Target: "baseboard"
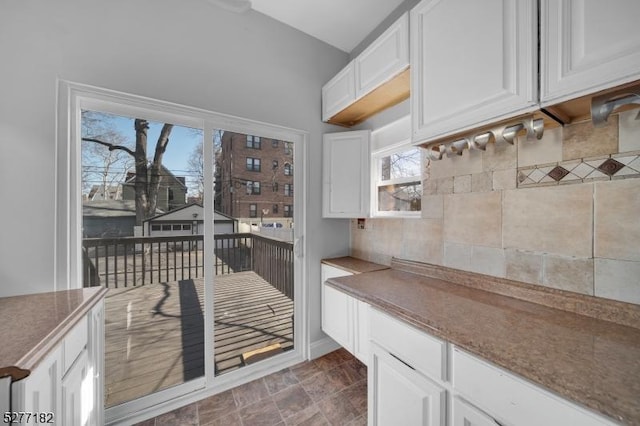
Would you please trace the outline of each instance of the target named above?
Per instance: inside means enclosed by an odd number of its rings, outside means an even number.
[[[341,346],[328,336],[324,338],[310,343],[309,352],[309,359],[315,359],[340,348]]]

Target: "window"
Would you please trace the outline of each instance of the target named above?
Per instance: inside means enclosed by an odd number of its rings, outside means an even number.
[[[191,230],[191,224],[183,224],[182,226],[182,230]]]
[[[293,206],[291,205],[285,205],[284,208],[284,217],[293,217]]]
[[[278,205],[279,204],[273,204],[272,209],[272,213],[277,214],[279,210]]]
[[[260,137],[256,136],[248,135],[246,137],[246,146],[247,148],[256,149],[261,149],[261,141]]]
[[[289,176],[293,175],[292,174],[292,165],[289,163],[285,163],[284,168],[284,175]]]
[[[167,224],[163,225],[162,226],[162,231],[171,231],[171,225]]]
[[[292,153],[292,143],[290,142],[284,142],[284,151],[285,155],[291,155]]]
[[[161,226],[159,225],[152,225],[151,228],[152,231],[159,231],[161,230]]]
[[[173,225],[172,226],[172,230],[181,230],[182,228],[183,227],[179,224],[175,224]]]
[[[284,187],[284,195],[287,196],[293,196],[293,184],[285,184]]]
[[[279,188],[279,186],[278,182],[274,182],[272,185],[272,188],[273,192],[278,192]]]
[[[272,142],[272,146],[273,148],[277,148],[279,144],[279,141],[275,139],[273,139]]]
[[[246,193],[248,194],[259,195],[261,191],[260,188],[260,182],[256,181],[247,181],[246,186]]]
[[[250,204],[249,209],[249,217],[254,218],[258,217],[257,216],[257,204]]]
[[[173,189],[169,188],[168,191],[168,199],[169,201],[173,201],[174,199],[174,193]]]
[[[261,168],[260,159],[258,158],[247,157],[246,160],[246,169],[250,171],[260,172]]]
[[[278,160],[273,160],[272,164],[273,163],[272,167],[274,171],[275,170],[278,168]]]
[[[408,216],[420,214],[421,206],[422,185],[421,180],[421,154],[419,148],[403,146],[403,147],[385,150],[372,155],[374,167],[374,214],[380,216]]]

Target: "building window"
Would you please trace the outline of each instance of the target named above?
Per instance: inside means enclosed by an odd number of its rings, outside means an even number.
[[[246,137],[246,144],[247,148],[256,149],[260,149],[261,147],[261,142],[260,137],[256,136],[248,135]]]
[[[178,230],[178,232],[182,228],[180,224],[175,224],[173,225],[172,226],[172,230]]]
[[[289,176],[293,175],[292,174],[292,165],[289,163],[285,163],[284,168],[284,175]]]
[[[260,186],[260,182],[256,181],[247,181],[246,186],[246,193],[248,194],[259,195],[261,192]]]
[[[257,216],[257,204],[250,204],[249,209],[249,217],[254,218],[258,217]]]
[[[168,191],[168,199],[169,201],[173,201],[174,199],[174,193],[173,189],[169,188]]]
[[[272,165],[273,170],[276,170],[278,167],[278,160],[273,160]]]
[[[285,155],[291,155],[292,153],[292,143],[290,142],[284,142],[284,151]]]
[[[284,208],[284,217],[293,217],[293,206],[291,205],[285,205]]]
[[[255,158],[247,157],[246,160],[246,169],[250,171],[260,172],[261,170],[261,163],[259,158]]]
[[[279,188],[278,182],[274,182],[272,185],[272,188],[273,192],[278,192]]]
[[[278,212],[278,204],[273,204],[272,209],[272,213],[277,214]]]
[[[276,148],[278,147],[279,141],[275,139],[273,139],[272,142],[272,147]]]
[[[151,228],[152,231],[159,231],[161,230],[161,226],[159,225],[152,225]]]
[[[167,225],[169,224],[165,225],[162,225],[162,231],[171,231],[171,225]]]
[[[183,224],[182,226],[182,230],[191,230],[191,224]]]
[[[293,196],[293,184],[285,184],[284,187],[284,195],[287,196]]]

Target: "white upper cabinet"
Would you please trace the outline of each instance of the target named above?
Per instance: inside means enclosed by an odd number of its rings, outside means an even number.
[[[537,0],[516,0],[512,1],[496,0],[423,0],[410,13],[412,139],[414,143],[424,142],[536,109],[537,100]]]
[[[369,146],[370,136],[370,130],[324,134],[323,139],[323,218],[360,218],[369,216],[370,204],[370,170],[369,166],[370,156]]]
[[[405,13],[365,50],[355,59],[355,78],[356,98],[360,98],[408,67],[409,63],[409,15]]]
[[[355,72],[354,61],[352,61],[342,70],[327,83],[322,87],[322,115],[323,121],[327,121],[336,114],[354,102],[356,98],[355,85]]]
[[[611,2],[596,0],[541,0],[541,99],[543,106],[555,102],[566,100],[640,79],[640,0],[618,0]]]
[[[379,111],[407,98],[409,93],[408,77],[401,78],[403,73],[409,66],[409,16],[406,12],[365,50],[352,61],[322,88],[322,121],[351,126],[360,122]],[[387,88],[380,93],[374,90],[383,86]]]

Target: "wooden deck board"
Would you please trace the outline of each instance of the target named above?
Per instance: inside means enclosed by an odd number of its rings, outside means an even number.
[[[105,316],[105,390],[106,406],[108,407],[161,390],[200,376],[204,375],[204,287],[202,278],[126,288],[110,289],[106,297]],[[252,271],[216,276],[214,290],[215,300],[214,319],[216,375],[240,368],[243,364],[242,354],[278,343],[285,351],[293,347],[293,302]]]

